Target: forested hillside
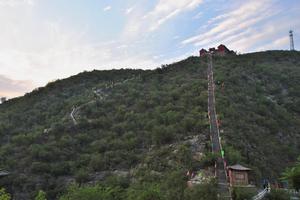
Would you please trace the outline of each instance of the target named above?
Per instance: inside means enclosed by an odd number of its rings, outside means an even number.
[[[13,174],[2,180],[13,192],[17,191],[19,198],[26,198],[27,193],[32,196],[39,189],[45,190],[52,198],[64,190],[64,186],[75,179],[78,183],[101,180],[104,173],[116,170],[127,173],[142,162],[148,162],[149,166],[145,170],[162,172],[182,168],[184,164],[167,162],[172,159],[179,163],[178,158],[172,158],[172,149],[161,149],[161,147],[179,142],[188,136],[201,134],[208,136],[206,114],[206,64],[199,65],[199,58],[190,58],[184,61],[152,71],[129,70],[96,71],[83,73],[65,80],[57,81],[35,91],[20,98],[8,101],[0,107],[1,131],[1,148],[0,152],[1,168],[8,170]],[[76,115],[78,125],[74,125],[70,117],[72,107],[82,106]],[[101,91],[100,98],[94,91]]]
[[[217,108],[222,124],[225,141],[229,144],[240,150],[244,156],[244,162],[249,163],[256,173],[258,179],[267,177],[273,179],[279,176],[285,166],[296,160],[300,153],[300,52],[276,51],[269,51],[267,52],[255,53],[229,57],[219,58],[215,57],[215,81],[217,85]]]
[[[39,189],[45,191],[49,199],[56,199],[65,193],[69,183],[76,182],[82,186],[100,184],[95,190],[112,190],[111,194],[121,195],[120,199],[148,199],[143,197],[149,195],[156,199],[193,199],[193,194],[198,195],[204,190],[190,191],[186,186],[185,172],[190,169],[196,169],[208,167],[212,156],[208,153],[210,149],[209,128],[207,116],[207,67],[206,58],[191,57],[185,60],[153,70],[117,70],[84,72],[70,78],[53,82],[22,97],[10,100],[0,105],[0,168],[9,171],[10,175],[0,179],[0,184],[17,199],[32,199]],[[221,122],[222,136],[228,163],[233,164],[239,162],[252,168],[257,181],[264,177],[277,178],[284,168],[295,161],[300,152],[300,119],[299,115],[300,101],[300,52],[271,51],[234,56],[213,57],[216,88],[216,106]],[[193,159],[194,149],[200,146],[203,154],[200,160]],[[77,123],[69,116],[74,108],[76,111],[73,116]],[[80,191],[74,185],[68,192]],[[216,194],[206,188],[210,195]]]

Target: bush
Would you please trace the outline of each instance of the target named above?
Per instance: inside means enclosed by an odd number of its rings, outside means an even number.
[[[251,200],[253,196],[257,195],[256,194],[256,189],[254,188],[248,188],[236,187],[233,189],[232,196],[233,200]]]
[[[237,150],[231,146],[225,146],[225,156],[227,160],[229,165],[235,165],[233,164],[241,163],[242,159],[242,155],[241,155],[240,151]]]
[[[279,190],[273,189],[268,195],[267,193],[266,199],[269,200],[290,200],[290,196],[289,193],[283,190]]]
[[[299,190],[300,188],[300,155],[298,158],[298,162],[295,164],[296,165],[290,168],[287,168],[283,174],[283,175],[282,179],[284,180],[288,180],[288,181],[292,186],[294,189]]]
[[[217,189],[216,191],[217,186],[216,185],[211,183],[212,184],[209,184],[197,185],[191,188],[188,188],[185,190],[184,197],[185,200],[217,200]]]
[[[158,184],[153,184],[147,183],[149,184],[144,184],[132,186],[127,192],[127,200],[162,200],[163,198],[163,194],[160,188],[160,185]]]
[[[10,194],[6,193],[5,189],[4,188],[0,188],[0,200],[10,200],[11,198]]]
[[[123,190],[117,187],[116,188],[106,187],[98,186],[100,185],[92,186],[80,187],[77,185],[74,185],[70,186],[66,194],[59,198],[59,200],[119,200],[123,199]]]
[[[215,162],[217,161],[218,155],[214,153],[209,152],[209,153],[206,154],[205,157],[202,158],[200,162],[201,162],[201,166],[205,168],[206,167],[214,166]]]
[[[46,195],[46,193],[44,191],[40,190],[39,191],[36,197],[35,196],[35,200],[47,200]]]
[[[80,185],[83,183],[87,182],[90,178],[89,175],[88,171],[85,169],[80,169],[75,175],[76,182]]]
[[[192,162],[193,158],[192,157],[192,153],[190,147],[186,145],[182,145],[180,146],[179,147],[178,152],[176,154],[177,160],[179,161],[181,165],[186,166],[186,168],[191,168],[192,166]]]
[[[164,192],[164,196],[165,196],[167,200],[182,200],[184,195],[184,190],[186,186],[186,177],[185,177],[183,172],[181,171],[175,171],[168,174],[167,175],[164,180],[163,186],[162,187]]]

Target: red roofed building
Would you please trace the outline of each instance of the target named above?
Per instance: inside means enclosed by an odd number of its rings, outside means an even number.
[[[211,53],[215,53],[216,49],[213,47],[211,48],[209,48],[209,52]]]
[[[216,51],[216,54],[222,56],[227,55],[225,54],[230,54],[232,51],[229,50],[225,45],[221,44],[222,45],[219,45]]]
[[[200,57],[202,57],[206,55],[207,54],[207,50],[206,50],[202,48],[199,52],[200,53]]]
[[[207,52],[207,50],[202,48],[200,51],[200,57],[202,57],[208,54],[208,53],[211,54],[220,56],[224,56],[228,54],[235,54],[234,51],[228,49],[225,45],[221,44],[217,47],[217,49],[213,47],[208,50]]]

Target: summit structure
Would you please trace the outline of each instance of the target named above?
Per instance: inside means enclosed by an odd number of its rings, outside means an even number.
[[[290,43],[290,50],[293,51],[295,50],[294,47],[293,32],[292,30],[291,30],[289,31]]]
[[[208,52],[207,50],[203,48],[199,51],[200,55],[200,57],[202,57],[208,54],[211,54],[220,56],[224,56],[230,54],[235,54],[235,52],[231,50],[228,49],[224,44],[220,44],[216,49],[215,47],[209,48]]]

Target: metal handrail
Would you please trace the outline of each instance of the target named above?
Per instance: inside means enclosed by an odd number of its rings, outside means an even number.
[[[253,197],[252,200],[259,200],[263,199],[266,195],[267,194],[270,192],[270,188],[265,188],[265,189]]]

